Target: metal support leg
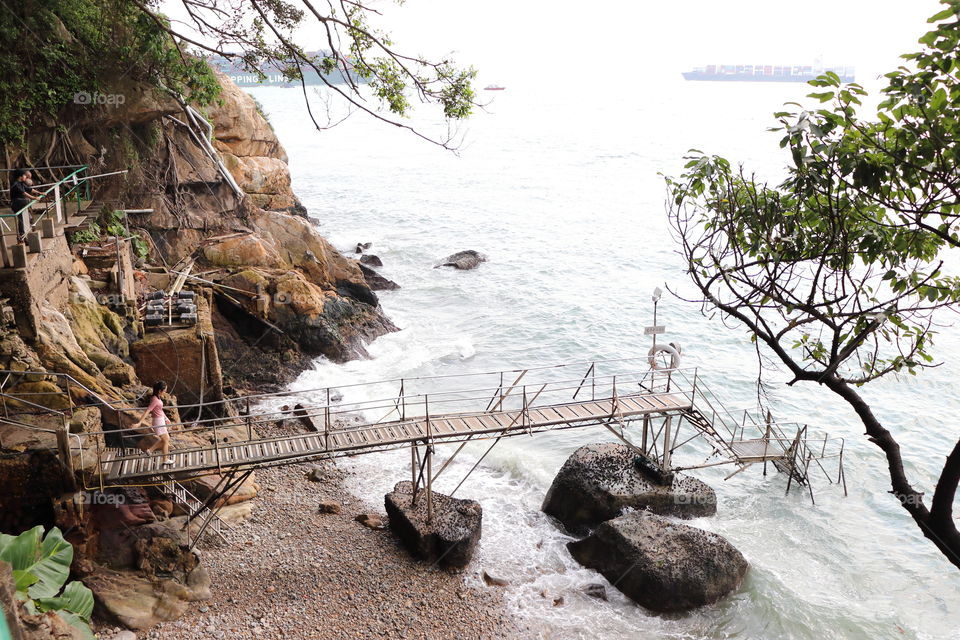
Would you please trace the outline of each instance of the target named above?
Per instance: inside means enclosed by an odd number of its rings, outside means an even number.
[[[427,522],[432,524],[433,516],[432,476],[432,467],[433,447],[432,444],[427,446],[425,455],[426,461],[426,486],[427,508]]]
[[[671,465],[671,451],[670,447],[671,443],[671,437],[672,417],[668,415],[665,420],[664,433],[662,467],[665,473],[669,472]]]

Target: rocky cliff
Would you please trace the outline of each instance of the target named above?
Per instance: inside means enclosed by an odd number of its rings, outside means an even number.
[[[124,176],[96,181],[97,200],[142,212],[129,214],[127,224],[150,244],[149,264],[172,266],[189,257],[196,261],[193,273],[216,283],[213,319],[222,360],[233,363],[225,369],[227,387],[279,386],[320,354],[339,361],[365,355],[364,343],[395,328],[383,314],[356,261],[344,257],[319,234],[292,190],[286,152],[252,98],[221,74],[221,102],[203,110],[203,118],[192,119],[178,100],[152,87],[121,81],[115,89],[126,98],[121,104],[75,108],[67,125],[41,126],[32,131],[25,149],[56,149],[44,158],[44,164],[87,164],[93,174],[127,170]],[[56,354],[74,346],[68,337],[43,336]],[[220,169],[225,167],[243,192],[233,189]],[[49,314],[72,315],[64,305],[54,305]],[[32,155],[25,151],[18,162],[12,153],[11,164],[30,163]],[[66,280],[74,274],[63,272],[57,276]],[[122,358],[123,346],[113,351]],[[204,134],[204,120],[212,129]],[[88,366],[79,366],[93,375]]]
[[[107,446],[146,446],[154,440],[149,434],[123,439],[88,434],[129,426],[140,413],[122,414],[104,403],[136,408],[149,384],[168,370],[176,369],[170,388],[187,401],[219,399],[241,388],[263,391],[283,385],[320,354],[337,361],[365,356],[365,343],[394,328],[381,310],[356,261],[344,257],[320,235],[292,190],[285,150],[253,100],[221,75],[221,103],[198,112],[156,88],[119,79],[114,90],[126,98],[118,104],[66,108],[63,121],[37,123],[21,149],[6,149],[8,166],[88,165],[88,174],[126,173],[95,180],[94,194],[103,227],[116,209],[132,210],[122,222],[148,246],[147,256],[136,261],[116,248],[116,262],[136,263],[127,278],[141,295],[152,287],[165,288],[178,273],[189,273],[186,284],[196,289],[200,321],[195,327],[145,334],[130,299],[118,306],[104,291],[96,256],[115,253],[105,238],[84,248],[60,234],[49,240],[27,270],[5,269],[0,280],[0,369],[16,372],[1,379],[5,420],[0,420],[0,531],[13,534],[35,525],[60,525],[77,551],[72,572],[94,589],[102,615],[140,629],[180,614],[186,603],[208,593],[206,579],[168,521],[178,515],[168,495],[158,488],[106,490],[123,500],[92,510],[76,509],[77,488],[96,487],[96,452]],[[58,455],[57,430],[83,435],[84,449]],[[203,436],[172,427],[173,448],[204,445]],[[212,475],[189,484],[201,500],[210,494],[220,477]],[[251,476],[230,502],[254,498],[259,488]],[[176,571],[151,559],[167,552]],[[220,436],[234,439],[247,437],[223,428]],[[43,407],[62,410],[67,417],[42,412]]]

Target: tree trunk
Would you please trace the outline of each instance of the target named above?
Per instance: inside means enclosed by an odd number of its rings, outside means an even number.
[[[930,509],[923,503],[923,494],[915,489],[906,477],[899,445],[892,435],[877,419],[870,407],[850,384],[834,376],[825,379],[826,386],[839,395],[852,406],[864,425],[867,437],[884,452],[887,460],[893,495],[897,497],[904,509],[908,511],[922,531],[924,536],[933,542],[941,552],[954,565],[960,569],[960,534],[952,515],[952,508],[960,478],[960,441],[955,447],[947,459],[940,476]]]

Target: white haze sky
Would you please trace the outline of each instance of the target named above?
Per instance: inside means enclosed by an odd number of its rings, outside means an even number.
[[[458,60],[477,66],[483,79],[495,80],[502,75],[517,78],[537,74],[588,81],[591,75],[626,80],[668,74],[673,76],[692,67],[707,64],[812,64],[819,55],[825,63],[857,66],[859,80],[865,81],[899,65],[898,55],[916,50],[918,37],[930,29],[925,20],[942,7],[937,0],[808,0],[788,2],[765,0],[612,0],[577,3],[542,0],[485,0],[479,3],[450,0],[408,0],[406,4],[386,15],[398,40],[431,53],[456,50]]]
[[[407,0],[402,7],[383,0],[373,0],[371,4],[386,14],[375,23],[392,33],[401,51],[436,56],[453,52],[458,63],[475,66],[480,72],[479,83],[556,82],[642,82],[660,77],[677,78],[680,71],[706,64],[812,64],[818,56],[825,64],[856,66],[858,81],[869,86],[875,77],[899,65],[898,55],[917,49],[917,39],[930,28],[925,21],[942,7],[937,0],[808,0],[789,2],[762,0],[598,0],[584,4],[552,0]],[[297,38],[309,49],[323,48],[322,30],[308,17]],[[179,3],[167,0],[162,8],[175,19],[185,15]]]
[[[401,6],[388,0],[369,0],[369,4],[385,13],[372,23],[391,34],[400,52],[435,58],[451,54],[460,66],[473,65],[479,72],[477,87],[492,83],[536,91],[581,90],[592,85],[622,93],[625,99],[657,90],[659,81],[679,82],[681,71],[709,64],[767,64],[812,65],[818,58],[826,65],[856,66],[856,79],[872,93],[881,86],[878,77],[901,64],[900,55],[918,50],[917,39],[931,28],[925,20],[943,8],[938,0],[808,0],[789,2],[769,0],[596,0],[586,3],[551,0],[408,0]],[[322,28],[308,15],[296,38],[309,50],[327,47]],[[179,0],[164,0],[163,10],[175,20],[186,16]]]

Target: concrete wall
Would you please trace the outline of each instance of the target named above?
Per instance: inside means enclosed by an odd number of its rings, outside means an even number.
[[[42,253],[29,255],[28,269],[0,268],[0,297],[8,297],[15,314],[18,330],[25,339],[30,340],[36,339],[41,321],[40,305],[45,300],[56,309],[61,310],[65,309],[69,298],[69,278],[72,274],[72,256],[65,237],[61,235],[43,239],[44,247]]]
[[[220,365],[210,317],[210,305],[206,297],[200,294],[197,298],[198,323],[192,327],[176,328],[170,327],[148,331],[143,338],[130,344],[130,350],[138,376],[145,385],[150,386],[157,380],[164,380],[168,386],[168,391],[176,396],[179,404],[194,404],[199,402],[202,388],[204,403],[222,399],[222,383]]]

